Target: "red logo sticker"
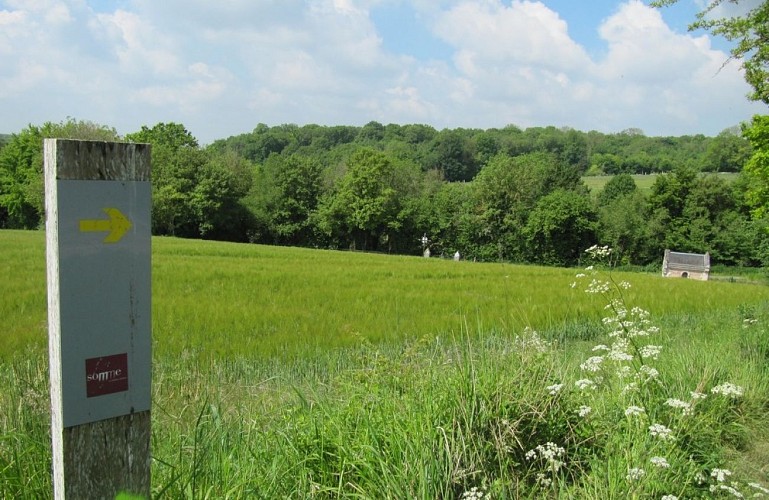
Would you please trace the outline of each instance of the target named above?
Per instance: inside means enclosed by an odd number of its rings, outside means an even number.
[[[86,390],[88,398],[97,396],[126,391],[128,390],[128,372],[127,353],[113,355],[88,359],[85,360],[86,375]]]

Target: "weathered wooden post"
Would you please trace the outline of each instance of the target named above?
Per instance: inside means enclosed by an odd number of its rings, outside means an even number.
[[[50,376],[52,413],[53,481],[55,498],[113,498],[121,492],[150,497],[151,330],[150,145],[54,139],[46,139],[44,143]]]

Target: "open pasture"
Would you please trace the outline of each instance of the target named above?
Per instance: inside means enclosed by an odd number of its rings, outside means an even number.
[[[373,342],[497,333],[514,335],[527,326],[544,331],[599,318],[594,298],[570,286],[578,270],[491,263],[456,262],[438,259],[158,238],[153,239],[153,335],[155,352],[161,355],[186,353],[206,357],[296,357],[331,348],[357,344],[364,339]],[[45,235],[41,232],[0,231],[0,328],[0,357],[28,348],[43,349],[46,343]],[[735,309],[738,305],[766,300],[767,292],[764,286],[716,282],[705,283],[664,279],[656,275],[615,273],[615,280],[631,279],[634,287],[626,292],[628,299],[659,315]]]
[[[611,175],[602,175],[598,176],[585,176],[581,179],[590,190],[593,195],[597,195],[613,176]],[[650,192],[652,186],[656,180],[658,174],[650,174],[646,175],[636,174],[631,175],[637,187],[641,192],[646,193]],[[719,177],[727,182],[732,182],[738,178],[739,173],[716,173]]]
[[[659,275],[614,273],[614,281],[630,280],[632,288],[615,287],[626,305],[647,308],[660,331],[650,335],[648,349],[660,344],[662,356],[616,351],[617,357],[602,356],[601,378],[585,366],[596,366],[597,352],[623,347],[602,326],[607,296],[583,293],[590,276],[571,288],[579,269],[558,269],[159,238],[153,240],[153,323],[152,498],[479,498],[634,498],[705,498],[714,487],[739,487],[747,495],[769,493],[769,440],[767,436],[769,296],[764,285],[662,279]],[[51,498],[50,420],[46,353],[45,253],[43,232],[0,231],[0,327],[0,384],[7,389],[0,392],[0,498]],[[661,440],[648,433],[651,428],[673,434],[675,439]],[[558,454],[558,466],[545,457],[548,450]]]

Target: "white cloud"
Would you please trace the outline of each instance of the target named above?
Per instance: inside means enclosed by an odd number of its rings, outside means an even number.
[[[585,51],[568,36],[566,23],[553,11],[540,2],[514,0],[508,8],[499,0],[462,2],[442,15],[435,26],[436,34],[460,50],[464,57],[477,57],[480,61],[501,64],[521,63],[556,68],[577,68],[591,64]]]
[[[588,50],[572,39],[565,19],[541,1],[503,0],[420,0],[408,3],[420,22],[451,50],[451,57],[424,61],[386,52],[385,37],[399,35],[378,30],[370,10],[387,3],[404,5],[404,0],[234,0],[215,3],[205,0],[127,0],[111,9],[93,0],[0,0],[0,132],[15,132],[28,124],[74,116],[114,126],[123,134],[160,121],[181,121],[204,142],[251,130],[256,123],[308,123],[361,125],[369,121],[430,124],[438,128],[468,126],[487,128],[513,123],[523,126],[550,125],[613,131],[637,126],[652,134],[715,133],[761,109],[743,99],[748,90],[736,63],[721,67],[728,55],[712,47],[708,36],[674,33],[659,13],[636,0],[621,3],[594,31],[604,50]]]

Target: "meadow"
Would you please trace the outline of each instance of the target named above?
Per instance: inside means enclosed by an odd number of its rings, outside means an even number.
[[[154,498],[504,498],[679,498],[741,494],[769,495],[769,329],[769,291],[764,284],[671,280],[652,274],[613,272],[599,265],[590,271],[301,249],[157,238],[153,240],[153,492]],[[45,498],[51,496],[47,361],[44,233],[0,230],[0,384],[10,389],[0,393],[0,498]],[[640,317],[636,305],[651,313]]]
[[[600,192],[606,184],[613,176],[611,175],[601,175],[597,176],[585,176],[581,179],[594,195]],[[658,174],[648,174],[644,175],[638,174],[631,175],[638,189],[644,193],[649,193],[653,184],[656,180]],[[720,178],[728,182],[732,182],[738,178],[740,174],[734,173],[716,173]]]

